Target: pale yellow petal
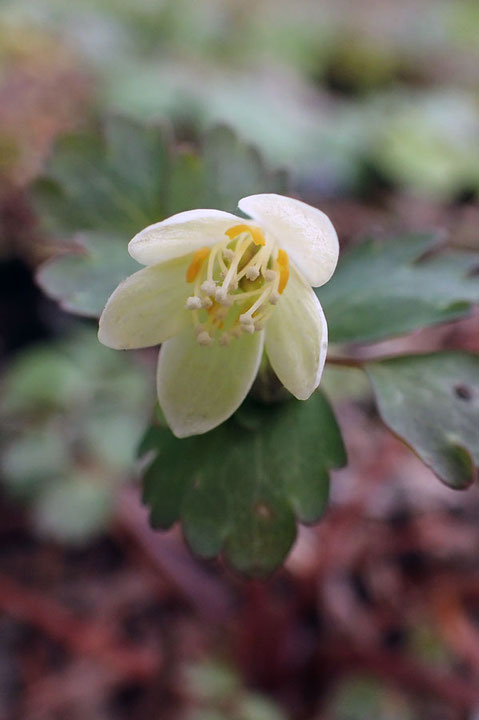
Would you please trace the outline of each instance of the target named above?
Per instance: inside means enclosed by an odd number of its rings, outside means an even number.
[[[99,339],[103,344],[115,349],[131,349],[157,345],[180,332],[186,327],[193,327],[191,312],[185,309],[186,298],[191,294],[191,286],[186,281],[186,271],[191,259],[190,255],[157,265],[141,269],[121,283],[110,297],[100,318],[99,329]]]
[[[306,280],[313,286],[319,286],[328,281],[335,269],[338,260],[339,246],[336,232],[329,218],[320,210],[298,200],[275,194],[258,194],[241,199],[238,205],[240,209],[260,224],[265,231],[275,238],[278,244],[287,251]]]
[[[303,400],[307,399],[319,384],[325,361],[327,350],[327,324],[320,304],[314,292],[295,267],[291,266],[288,284],[267,324],[266,331],[265,348],[273,369],[284,386],[297,398]]]
[[[204,246],[211,246],[224,239],[226,230],[235,225],[244,221],[232,214],[218,210],[202,209],[197,209],[179,213],[147,227],[137,234],[130,242],[128,248],[130,255],[141,264],[148,265],[157,264],[192,252]]]
[[[160,405],[173,432],[178,438],[204,433],[216,427],[233,414],[245,398],[256,376],[261,358],[264,343],[263,332],[243,335],[238,339],[233,340],[229,346],[221,346],[216,342],[208,346],[199,346],[194,333],[189,329],[164,343],[160,351],[157,378],[158,394]]]

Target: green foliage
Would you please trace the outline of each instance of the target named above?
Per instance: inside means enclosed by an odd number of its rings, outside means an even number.
[[[134,370],[127,358],[98,344],[95,332],[83,330],[69,340],[59,344],[35,348],[18,357],[4,379],[0,399],[0,417],[3,429],[1,453],[3,480],[10,496],[31,506],[35,523],[40,531],[63,541],[82,542],[103,529],[111,513],[116,489],[133,468],[138,440],[148,413],[150,382]]]
[[[107,299],[121,281],[139,269],[138,264],[129,255],[124,237],[118,237],[112,234],[106,235],[86,230],[75,237],[76,247],[74,251],[57,256],[43,264],[37,275],[38,283],[48,295],[57,300],[64,310],[79,315],[99,317]]]
[[[420,720],[413,709],[402,695],[385,687],[373,677],[364,676],[356,676],[342,681],[335,690],[330,706],[331,716],[338,720],[369,720],[373,718],[377,720]]]
[[[197,207],[211,207],[235,212],[238,200],[243,196],[255,192],[284,191],[286,180],[282,173],[269,173],[255,150],[245,145],[228,129],[219,127],[206,134],[201,151],[197,153],[190,150],[177,151],[171,147],[165,129],[140,125],[117,117],[105,123],[102,134],[71,135],[61,141],[54,154],[47,175],[36,182],[35,201],[47,231],[57,236],[70,238],[70,252],[57,256],[39,269],[38,280],[45,292],[60,302],[65,309],[81,315],[98,316],[108,297],[121,280],[139,268],[127,253],[127,243],[135,233],[144,227],[174,213]]]
[[[138,267],[127,255],[127,242],[137,230],[174,212],[200,206],[234,211],[239,198],[254,191],[284,190],[284,176],[267,172],[257,154],[223,127],[206,134],[201,151],[172,149],[164,130],[114,118],[106,123],[101,134],[71,136],[62,141],[53,156],[48,175],[36,184],[35,197],[50,233],[71,239],[66,252],[45,264],[38,273],[41,286],[70,312],[98,316],[106,300],[119,282]],[[346,462],[337,423],[323,396],[317,394],[306,404],[291,401],[268,406],[246,404],[229,423],[203,436],[178,441],[165,426],[152,427],[144,444],[157,455],[145,474],[145,500],[150,506],[153,526],[166,529],[179,520],[190,545],[199,556],[212,558],[222,552],[235,568],[253,575],[265,575],[281,563],[294,541],[297,521],[316,522],[323,512],[328,496],[329,470]],[[470,273],[477,263],[475,254],[450,250],[440,251],[433,236],[405,236],[384,241],[368,240],[345,255],[330,283],[318,291],[328,320],[331,341],[339,343],[376,341],[463,316],[479,298],[479,281]],[[451,486],[464,487],[472,481],[474,444],[470,407],[460,398],[441,394],[442,373],[428,370],[435,406],[426,392],[428,383],[403,371],[409,359],[390,366],[384,363],[367,366],[384,420]],[[58,421],[47,415],[49,422],[33,427],[28,435],[17,437],[5,452],[5,466],[18,494],[33,500],[42,486],[42,500],[35,500],[39,525],[61,536],[84,537],[109,514],[112,492],[88,481],[67,450],[54,439]],[[108,403],[82,418],[80,440],[110,469],[127,468],[132,456],[131,438],[137,437],[130,409],[113,410]],[[65,413],[66,401],[74,405],[85,379],[81,371],[55,356],[50,367],[57,368],[58,384],[53,381],[41,361],[32,373],[40,377],[20,384],[28,407],[28,387],[50,406],[49,412]],[[67,503],[76,492],[75,506],[84,507],[84,524],[68,518]],[[396,405],[388,393],[404,393],[403,405]],[[456,413],[444,414],[447,402],[455,401]],[[440,410],[448,422],[431,420]],[[65,518],[55,528],[54,517]],[[65,512],[48,511],[65,505]],[[417,382],[422,392],[413,392]]]
[[[453,197],[461,191],[479,188],[479,167],[472,148],[477,147],[479,135],[479,114],[475,100],[465,92],[398,93],[394,98],[386,96],[383,101],[382,113],[387,114],[371,156],[378,169],[400,187],[407,187],[410,191],[442,199]]]
[[[113,508],[114,494],[111,487],[106,483],[102,472],[95,478],[92,472],[74,472],[70,475],[62,477],[61,482],[48,482],[37,495],[33,504],[35,523],[40,533],[49,536],[66,543],[79,544],[89,540],[105,528]]]
[[[78,72],[88,74],[96,87],[94,112],[117,112],[142,121],[161,117],[198,132],[219,122],[226,123],[258,146],[269,160],[289,166],[300,180],[315,183],[318,177],[334,189],[364,189],[363,162],[397,185],[432,197],[453,198],[464,189],[479,189],[479,177],[473,149],[477,144],[479,118],[474,94],[478,17],[476,0],[437,3],[433,0],[401,7],[391,0],[376,19],[372,5],[363,12],[346,13],[332,0],[319,4],[299,0],[287,7],[261,0],[243,7],[234,0],[202,0],[194,5],[188,0],[122,0],[85,0],[79,5],[56,0],[3,0],[0,33],[5,22],[7,39],[0,50],[0,62],[9,51],[8,32],[15,25],[26,52],[35,54],[32,29],[37,37],[54,37],[61,50],[74,51]],[[328,84],[352,94],[346,98],[330,91]],[[370,35],[375,22],[380,24],[381,32]]]
[[[454,67],[440,64],[441,77],[454,70],[464,46],[476,40],[477,10],[473,0],[463,0],[453,8],[444,3],[381,14],[381,41],[370,42],[370,13],[344,14],[334,1],[313,9],[309,0],[301,0],[278,13],[270,0],[260,0],[242,11],[234,1],[205,0],[191,8],[187,0],[87,0],[79,6],[58,0],[6,0],[0,31],[6,48],[0,51],[1,70],[7,72],[12,57],[33,53],[42,33],[53,33],[62,50],[78,54],[79,73],[90,74],[97,103],[92,114],[113,109],[137,119],[167,117],[193,137],[218,121],[227,122],[277,162],[287,163],[309,191],[364,188],[365,168],[396,187],[446,200],[479,189],[478,165],[474,152],[479,130],[479,113],[471,90],[438,89],[434,62],[424,63],[424,52],[446,59],[455,43]],[[223,126],[207,132],[200,148],[176,147],[166,128],[114,117],[95,132],[70,134],[58,143],[44,177],[35,185],[34,198],[47,236],[58,242],[63,252],[43,266],[38,276],[42,288],[71,313],[97,317],[113,289],[139,266],[128,257],[127,242],[142,227],[192,207],[214,207],[234,212],[239,198],[252,192],[285,191],[284,175],[267,171],[257,154]],[[152,428],[148,442],[157,455],[146,474],[145,491],[155,525],[166,528],[179,519],[193,550],[208,558],[223,550],[234,567],[262,575],[282,561],[295,535],[296,521],[315,522],[327,499],[328,470],[345,461],[337,423],[319,394],[306,404],[246,405],[228,424],[204,436],[179,442],[163,427]],[[4,475],[11,492],[33,504],[38,525],[59,537],[83,538],[102,525],[109,512],[116,479],[129,470],[145,402],[145,388],[139,374],[131,373],[126,360],[98,347],[93,336],[65,347],[39,350],[14,365],[3,389],[1,415],[6,429],[3,450]],[[375,342],[464,316],[479,299],[479,279],[471,275],[478,256],[452,251],[437,252],[433,237],[407,236],[363,243],[344,256],[332,281],[318,292],[327,316],[332,343]],[[450,486],[462,487],[470,483],[477,460],[476,358],[443,355],[370,364],[367,368],[384,419]],[[334,397],[365,398],[364,375],[343,369],[326,372],[322,386]],[[430,74],[434,87],[407,90],[398,85],[412,74],[423,83]],[[14,43],[9,39],[9,23],[18,25]],[[6,142],[8,167],[16,161],[12,150]],[[474,388],[469,399],[456,388]],[[88,57],[88,70],[82,69],[82,58]],[[331,85],[350,94],[330,92]]]
[[[275,704],[258,693],[249,691],[244,688],[238,675],[230,668],[216,662],[210,661],[188,667],[186,674],[186,691],[193,701],[196,709],[187,714],[187,720],[285,720],[285,715]]]
[[[479,463],[479,356],[460,352],[445,352],[434,354],[400,357],[367,365],[366,369],[372,383],[381,416],[388,427],[409,445],[446,485],[458,489],[468,487],[477,476],[476,469]]]
[[[174,149],[163,128],[143,126],[120,118],[107,121],[101,133],[66,137],[56,149],[47,175],[36,184],[35,197],[47,230],[57,237],[70,238],[64,253],[45,264],[38,273],[41,286],[70,312],[98,316],[115,286],[138,267],[127,254],[127,241],[139,229],[166,216],[193,207],[215,207],[234,212],[239,198],[249,193],[284,190],[284,176],[267,171],[257,153],[223,127],[206,134],[200,152],[190,148]],[[214,557],[222,551],[232,566],[251,575],[265,575],[281,563],[294,541],[297,521],[309,523],[319,520],[328,498],[329,470],[345,463],[344,450],[335,418],[322,395],[314,395],[308,403],[289,402],[270,405],[245,404],[231,421],[206,435],[178,441],[165,426],[150,429],[143,446],[156,454],[145,475],[145,497],[154,527],[167,528],[179,520],[192,550],[202,557]],[[318,291],[329,325],[331,342],[374,342],[463,316],[479,298],[479,280],[471,272],[477,264],[476,254],[438,249],[435,237],[411,235],[383,240],[368,240],[344,255],[332,280]],[[58,382],[53,381],[44,363],[38,362],[28,383],[23,378],[16,402],[29,407],[28,391],[49,407],[48,419],[16,438],[5,451],[5,466],[18,495],[35,500],[39,525],[61,536],[84,537],[107,516],[111,506],[111,480],[99,488],[97,461],[91,483],[55,435],[59,423],[54,413],[66,413],[66,406],[75,406],[85,378],[82,370],[55,356],[50,365],[57,370]],[[456,488],[472,482],[474,449],[479,443],[472,420],[473,403],[452,395],[450,388],[465,384],[460,364],[445,384],[443,364],[425,367],[426,380],[409,358],[371,365],[367,367],[385,423],[407,441],[444,482]],[[131,407],[106,404],[99,408],[96,399],[80,423],[79,439],[107,468],[108,479],[131,463],[132,438],[138,437]],[[74,506],[84,507],[84,523],[68,518],[68,498],[76,494]],[[54,517],[63,517],[64,525],[54,523]],[[454,414],[445,410],[453,402]],[[42,501],[36,499],[42,486]]]
[[[346,461],[342,439],[333,414],[324,396],[315,393],[307,403],[294,400],[271,405],[246,404],[231,420],[205,435],[179,440],[165,427],[153,426],[145,438],[142,451],[154,450],[156,456],[144,476],[144,500],[151,509],[151,521],[154,527],[167,528],[180,519],[184,534],[194,552],[205,558],[212,558],[222,551],[233,567],[248,574],[261,576],[270,572],[281,563],[293,543],[296,532],[296,518],[302,522],[314,523],[322,516],[328,497],[330,469],[342,466]]]
[[[456,319],[468,313],[472,303],[479,303],[479,277],[468,277],[479,262],[478,254],[450,250],[430,254],[437,246],[437,240],[432,236],[407,235],[386,240],[368,240],[356,246],[341,258],[337,269],[331,280],[317,292],[328,320],[330,341],[337,343],[378,341],[407,333],[419,328]]]
[[[435,667],[442,668],[446,667],[453,662],[452,654],[450,649],[445,642],[432,618],[428,618],[421,624],[416,625],[410,628],[407,639],[408,652],[418,661],[424,662],[431,668]]]
[[[169,162],[167,141],[163,131],[118,119],[105,121],[101,132],[66,135],[59,141],[45,177],[38,180],[35,189],[37,203],[47,229],[63,235],[80,230],[91,230],[119,233],[129,235],[167,213],[165,202],[167,177],[169,173]]]

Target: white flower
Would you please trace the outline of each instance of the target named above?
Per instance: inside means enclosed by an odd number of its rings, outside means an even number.
[[[319,384],[327,349],[327,325],[319,302],[311,286],[320,286],[331,277],[338,259],[338,240],[333,225],[324,213],[298,200],[273,194],[260,194],[243,198],[238,205],[251,221],[218,210],[200,209],[180,213],[144,229],[131,240],[128,250],[131,256],[145,267],[122,282],[110,297],[100,319],[99,338],[103,344],[116,349],[132,349],[162,344],[158,361],[157,382],[159,402],[174,434],[181,437],[204,433],[222,423],[239,407],[254,381],[264,349],[277,376],[287,389],[299,399],[307,399]]]

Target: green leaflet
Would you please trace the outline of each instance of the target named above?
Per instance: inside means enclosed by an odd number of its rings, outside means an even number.
[[[365,368],[372,383],[380,415],[388,427],[409,445],[446,485],[458,489],[466,488],[474,481],[479,460],[479,356],[461,352],[444,352],[433,354],[408,356],[367,364]]]
[[[47,175],[37,181],[34,187],[34,200],[46,233],[67,241],[66,252],[50,260],[39,269],[38,280],[43,290],[70,312],[90,316],[99,316],[108,297],[121,280],[140,267],[128,256],[127,245],[132,236],[145,227],[177,212],[198,207],[210,207],[236,212],[238,201],[242,196],[256,192],[285,192],[286,180],[282,173],[272,173],[265,168],[259,155],[225,127],[216,127],[204,136],[201,151],[175,150],[164,128],[139,124],[115,117],[105,122],[100,133],[70,135],[60,141],[52,158]]]
[[[437,247],[437,240],[432,236],[405,235],[383,241],[370,239],[358,245],[340,257],[338,267],[331,280],[317,291],[328,321],[330,342],[334,343],[365,342],[374,342],[407,333],[419,328],[459,318],[469,311],[471,303],[479,303],[479,277],[469,275],[479,264],[479,254],[451,250],[436,254],[428,254]]]
[[[85,328],[60,342],[36,346],[18,355],[4,376],[0,397],[2,488],[9,496],[31,508],[34,525],[45,535],[66,542],[83,543],[104,530],[113,512],[115,494],[134,466],[136,448],[151,407],[150,383],[144,372],[140,372],[132,366],[133,357],[110,350],[99,344],[94,330]]]
[[[330,469],[344,466],[346,457],[339,429],[330,407],[323,395],[316,393],[306,402],[292,401],[264,406],[249,400],[231,420],[205,435],[179,440],[165,427],[153,426],[144,439],[142,451],[154,450],[155,458],[144,475],[144,500],[151,510],[151,521],[154,527],[167,528],[180,519],[185,536],[193,551],[202,557],[211,558],[223,551],[230,564],[238,570],[253,575],[264,575],[280,565],[295,539],[297,522],[314,523],[321,517],[328,499]]]

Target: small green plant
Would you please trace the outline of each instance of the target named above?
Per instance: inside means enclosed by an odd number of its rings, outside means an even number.
[[[330,471],[345,464],[346,456],[339,427],[325,395],[315,391],[307,401],[298,401],[283,389],[280,381],[300,398],[270,351],[273,369],[263,363],[250,396],[229,420],[218,425],[235,410],[256,373],[256,361],[239,396],[207,426],[183,433],[172,419],[171,403],[163,401],[166,418],[184,439],[175,438],[161,414],[156,413],[140,449],[150,459],[144,470],[144,501],[150,506],[152,525],[164,529],[179,521],[192,550],[207,559],[223,552],[233,566],[248,574],[265,575],[280,565],[294,541],[297,522],[318,522],[327,504]],[[434,235],[399,235],[385,239],[369,238],[340,257],[337,271],[328,284],[315,290],[328,320],[330,344],[327,362],[366,373],[382,421],[409,446],[450,488],[466,488],[473,482],[479,462],[479,356],[465,352],[440,352],[361,361],[351,349],[403,335],[419,329],[464,317],[479,300],[478,254],[439,247]],[[39,271],[39,283],[70,312],[98,317],[115,287],[136,269],[126,250],[129,239],[143,227],[175,213],[197,207],[214,207],[231,214],[238,198],[253,193],[286,193],[284,174],[267,171],[259,156],[223,127],[208,133],[200,152],[172,150],[162,129],[111,119],[98,134],[66,138],[54,154],[49,173],[36,184],[36,201],[51,236],[72,237],[69,253],[62,252]],[[194,401],[195,383],[184,385],[185,371],[170,362],[167,386],[187,404]],[[158,292],[169,279],[161,275],[163,265],[153,265],[142,272],[158,273]],[[183,300],[192,305],[198,293],[188,291]],[[189,358],[194,362],[201,349],[196,342]],[[128,332],[142,332],[142,326],[129,322]],[[205,341],[213,338],[209,328],[201,328]],[[199,256],[190,256],[189,267],[196,262],[202,268]],[[335,266],[326,262],[325,276]],[[181,309],[185,316],[199,308]],[[116,319],[129,316],[127,307]],[[203,236],[195,249],[205,247]],[[309,383],[306,398],[316,385]],[[251,246],[250,229],[244,234]],[[215,377],[209,381],[213,393]]]
[[[0,396],[0,415],[2,423],[2,467],[4,484],[12,497],[32,508],[34,521],[40,532],[62,541],[74,543],[84,542],[103,530],[112,513],[117,489],[128,479],[134,467],[137,447],[150,407],[147,379],[129,360],[99,345],[94,330],[85,328],[62,342],[34,348],[18,356],[4,378]]]

